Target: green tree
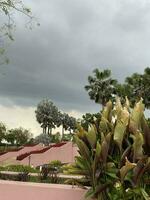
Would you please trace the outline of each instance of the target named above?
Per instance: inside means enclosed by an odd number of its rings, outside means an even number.
[[[94,70],[94,76],[89,76],[88,79],[89,85],[86,85],[85,88],[87,90],[90,97],[93,100],[97,103],[99,103],[104,107],[107,101],[110,99],[114,102],[116,96],[120,97],[122,103],[126,102],[125,101],[125,97],[127,96],[130,101],[131,105],[131,107],[142,98],[146,108],[149,109],[150,107],[150,69],[149,67],[145,68],[145,69],[143,74],[135,73],[128,77],[126,77],[124,83],[119,83],[116,79],[112,79],[111,76],[111,71],[109,70],[100,71],[97,69]]]
[[[129,99],[131,102],[133,106],[135,102],[136,102],[141,98],[143,98],[143,101],[145,105],[145,107],[149,109],[150,107],[150,68],[145,68],[144,73],[142,74],[135,73],[131,75],[132,76],[126,78],[125,82],[129,92]]]
[[[85,88],[87,90],[91,100],[93,100],[97,103],[101,104],[104,107],[106,103],[107,102],[111,99],[115,97],[114,96],[116,93],[116,88],[117,80],[111,78],[111,71],[107,69],[102,71],[99,71],[99,69],[95,69],[94,72],[93,70],[94,76],[89,76],[88,79],[89,85],[86,85]]]
[[[28,130],[21,127],[19,128],[17,128],[9,130],[9,132],[7,136],[6,135],[6,139],[9,143],[10,141],[13,146],[15,144],[19,146],[22,145],[23,145],[29,142],[32,137],[32,133]]]
[[[83,126],[85,130],[89,130],[88,129],[91,123],[92,124],[96,124],[94,125],[98,128],[97,129],[99,128],[99,124],[101,117],[101,113],[97,113],[93,114],[89,113],[86,113],[86,114],[82,116],[81,122],[80,122],[82,126]]]
[[[41,101],[37,106],[37,108],[35,112],[36,114],[36,118],[38,122],[41,126],[43,129],[43,133],[50,135],[52,134],[52,128],[56,128],[56,126],[59,126],[60,122],[59,117],[59,113],[58,109],[53,103],[53,102],[47,99],[45,99]]]
[[[6,135],[6,128],[5,123],[4,125],[1,121],[0,123],[0,144],[1,144],[3,139],[5,139]]]
[[[68,130],[70,131],[70,135],[72,131],[74,132],[76,130],[77,126],[77,122],[76,118],[75,118],[71,116],[69,118],[69,122],[68,126],[69,126]]]
[[[61,141],[61,136],[60,132],[56,132],[56,133],[52,135],[52,137],[51,142],[54,143],[60,143]]]
[[[14,15],[15,11],[19,13],[21,13],[26,16],[29,20],[29,22],[33,21],[33,17],[35,19],[32,14],[31,11],[31,9],[25,6],[25,5],[22,1],[10,0],[0,0],[0,11],[2,19],[0,27],[0,64],[6,63],[8,62],[8,58],[5,55],[5,44],[7,40],[8,39],[12,41],[14,40],[13,33],[13,29],[14,31],[16,26],[15,19]],[[29,24],[31,24],[30,22]]]
[[[16,138],[13,132],[9,131],[8,131],[5,138],[7,142],[11,144],[12,145],[14,145],[16,140]]]
[[[62,141],[64,137],[65,139],[64,135],[64,131],[67,131],[67,129],[70,133],[71,134],[72,129],[74,131],[76,128],[76,119],[74,117],[70,116],[66,113],[60,113],[60,123],[62,126]]]
[[[34,141],[37,143],[43,143],[45,145],[49,145],[51,142],[51,137],[48,135],[44,133],[41,134],[35,137]]]
[[[70,118],[68,114],[66,113],[62,113],[60,114],[62,129],[62,139],[64,136],[64,130],[67,130],[69,127],[69,119],[70,121],[69,117]]]

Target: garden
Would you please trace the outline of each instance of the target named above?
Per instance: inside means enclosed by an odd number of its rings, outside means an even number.
[[[81,5],[79,1],[64,1],[58,5],[59,1],[31,2],[38,14],[34,16],[31,9],[26,6],[22,0],[0,0],[0,66],[9,66],[5,68],[7,73],[1,73],[0,84],[1,93],[0,98],[1,118],[9,124],[0,122],[0,199],[5,200],[13,199],[20,200],[30,199],[35,200],[58,200],[62,199],[69,200],[150,200],[150,120],[149,116],[150,102],[150,67],[145,68],[141,74],[141,63],[148,64],[149,60],[149,45],[149,35],[147,13],[149,6],[146,2],[124,3],[117,2],[110,4],[106,1],[93,3],[87,1]],[[89,71],[89,65],[103,65],[105,62],[108,66],[111,62],[118,80],[107,67],[95,68],[87,80],[88,83],[81,88],[85,82],[85,77]],[[100,110],[96,114],[94,109],[85,97],[84,92],[98,105]],[[14,36],[21,42],[12,50],[8,44],[14,40]],[[23,21],[26,27],[31,30],[30,37],[26,37],[26,33],[22,28]],[[9,62],[9,57],[17,59],[11,62],[11,69]],[[40,15],[43,24],[40,29],[39,19]],[[32,126],[34,133],[30,129],[22,127]],[[6,53],[6,48],[10,48],[10,52]],[[19,24],[18,33],[15,27]],[[133,70],[129,69],[133,63]],[[145,19],[146,26],[142,25]],[[23,120],[20,119],[23,111]],[[10,115],[12,111],[16,115]],[[49,97],[41,100],[44,96]],[[141,34],[146,30],[145,35]],[[19,14],[23,15],[22,19]]]
[[[107,103],[100,115],[93,123],[89,124],[88,128],[83,128],[80,122],[77,125],[77,129],[74,137],[74,141],[77,145],[79,149],[79,155],[75,157],[75,164],[67,164],[63,165],[60,161],[54,161],[49,164],[44,166],[40,169],[34,169],[28,166],[9,166],[0,168],[1,171],[0,178],[7,180],[26,181],[48,183],[67,184],[76,185],[86,190],[87,190],[86,197],[99,200],[108,199],[112,200],[127,199],[149,200],[150,184],[150,129],[144,114],[144,105],[141,100],[135,104],[134,108],[130,108],[130,103],[127,98],[123,105],[118,97],[114,106],[111,101]],[[2,171],[7,171],[20,172],[16,175],[2,174]],[[63,173],[68,175],[72,175],[74,176],[62,178],[58,176],[59,173]],[[37,176],[29,175],[29,173],[37,173]]]

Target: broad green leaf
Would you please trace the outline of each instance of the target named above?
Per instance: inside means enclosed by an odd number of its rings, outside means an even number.
[[[103,117],[108,120],[112,120],[110,118],[110,113],[112,109],[112,103],[110,100],[106,105],[102,113],[102,117]]]
[[[97,140],[96,151],[96,155],[99,159],[101,151],[101,146],[99,142]]]
[[[142,99],[137,103],[136,103],[133,110],[131,114],[130,123],[129,128],[130,126],[130,130],[134,133],[138,130],[142,129],[141,128],[141,123],[143,116],[144,108],[144,104],[142,103]]]
[[[143,149],[144,139],[142,133],[138,132],[135,132],[137,133],[132,136],[134,141],[133,143],[133,147],[134,155],[133,156],[134,160],[141,159],[143,156]]]
[[[101,153],[101,147],[98,141],[97,142],[96,148],[95,155],[92,166],[93,172],[92,176],[93,174],[93,181],[96,183],[95,177],[96,173],[97,166]]]
[[[125,166],[123,166],[120,170],[120,175],[121,181],[122,183],[127,173],[137,165],[134,163],[129,162],[126,156],[126,161]]]
[[[117,116],[117,121],[116,126],[114,132],[114,141],[116,142],[120,149],[120,151],[122,147],[122,143],[126,129],[127,126],[129,121],[129,113],[127,109],[128,108],[125,108],[121,110],[119,116]]]
[[[76,136],[74,136],[75,141],[80,151],[80,153],[85,159],[90,161],[91,160],[90,156],[90,152],[86,144],[80,139]]]
[[[88,129],[88,132],[86,134],[87,139],[92,148],[95,148],[96,142],[96,137],[97,139],[96,135],[96,131],[95,128],[91,123]]]
[[[135,185],[136,187],[140,182],[140,180],[144,173],[146,168],[146,165],[145,165],[147,161],[147,158],[144,158],[138,161],[136,166],[133,170],[133,182]]]
[[[150,129],[147,123],[145,118],[144,117],[143,115],[142,124],[141,122],[143,132],[144,134],[144,149],[146,154],[150,155]]]
[[[150,197],[147,193],[142,187],[141,189],[140,189],[143,196],[145,200],[150,200]]]
[[[110,145],[110,142],[112,134],[110,133],[105,136],[103,142],[102,140],[101,149],[101,157],[104,164],[106,164],[108,153]]]

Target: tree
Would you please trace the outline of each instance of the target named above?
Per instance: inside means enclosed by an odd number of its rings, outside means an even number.
[[[150,69],[149,67],[145,68],[145,69],[143,74],[135,73],[134,73],[130,76],[125,79],[124,83],[119,83],[116,79],[112,79],[111,76],[111,71],[109,70],[100,71],[97,69],[94,70],[94,77],[90,76],[88,77],[89,85],[86,85],[85,88],[87,90],[90,97],[93,100],[97,103],[100,103],[104,107],[106,103],[109,99],[113,101],[114,102],[116,96],[120,97],[122,104],[123,102],[124,104],[126,95],[130,101],[131,107],[135,106],[133,105],[142,98],[146,108],[149,109],[150,107]]]
[[[125,81],[127,86],[128,90],[130,90],[129,99],[133,105],[141,98],[143,98],[143,101],[145,105],[145,107],[149,109],[150,107],[150,68],[145,68],[144,73],[142,74],[135,73],[130,76],[131,77],[127,77]]]
[[[125,103],[126,98],[127,96],[130,100],[130,102],[132,102],[131,99],[132,96],[133,98],[133,94],[132,89],[127,83],[123,83],[123,84],[118,83],[117,85],[116,83],[116,90],[115,88],[116,92],[116,96],[120,97],[120,101],[123,103]]]
[[[5,138],[7,142],[11,144],[11,145],[15,145],[16,137],[16,135],[15,137],[13,130],[12,133],[10,129],[8,132],[9,133],[7,133]]]
[[[70,121],[69,116],[67,113],[62,113],[60,114],[62,129],[62,139],[64,136],[64,130],[67,130],[69,127],[69,119]]]
[[[31,20],[29,21],[34,21],[31,19],[35,18],[32,16],[31,9],[27,8],[22,1],[10,0],[0,0],[0,12],[2,16],[3,21],[0,27],[0,55],[1,57],[0,64],[2,64],[6,62],[8,62],[8,58],[5,57],[5,41],[8,39],[13,41],[14,40],[13,35],[13,33],[12,33],[16,26],[15,21],[13,15],[14,11],[21,13],[26,16]]]
[[[48,135],[44,133],[41,134],[35,137],[35,139],[34,139],[36,143],[43,143],[45,145],[49,145],[51,142],[51,137]]]
[[[97,103],[101,104],[104,107],[106,103],[107,102],[111,99],[115,97],[114,96],[116,93],[116,88],[117,80],[111,78],[111,71],[107,69],[102,71],[99,71],[99,69],[95,69],[94,72],[93,70],[94,76],[89,76],[88,79],[89,85],[86,85],[85,88],[87,90],[91,100],[93,100]]]
[[[43,129],[43,133],[50,135],[52,134],[52,128],[56,128],[54,127],[59,126],[60,122],[59,117],[59,113],[58,109],[53,103],[53,102],[47,99],[45,99],[41,101],[37,106],[37,108],[35,112],[36,114],[36,118],[38,122],[41,126]]]
[[[53,136],[52,134],[51,141],[53,143],[60,143],[61,141],[61,136],[60,132],[55,133]]]
[[[62,140],[64,137],[64,131],[66,131],[66,130],[70,131],[70,135],[71,134],[71,130],[73,130],[74,131],[76,127],[76,119],[74,117],[70,116],[66,113],[60,113],[60,122],[62,126]]]
[[[69,125],[68,123],[69,128],[68,128],[70,132],[71,135],[71,131],[75,131],[76,127],[77,129],[76,123],[77,125],[77,121],[76,118],[75,118],[71,116],[69,118]]]
[[[0,144],[1,144],[3,139],[5,139],[6,135],[6,127],[1,121],[0,123]]]
[[[9,130],[8,134],[6,135],[6,139],[9,143],[10,141],[13,146],[15,144],[19,146],[22,145],[23,145],[29,142],[32,137],[32,133],[28,130],[21,127],[19,128],[17,128]]]
[[[89,126],[90,124],[94,124],[97,128],[98,130],[99,126],[99,125],[101,117],[101,113],[97,113],[93,114],[89,113],[86,113],[86,114],[82,116],[81,123],[80,121],[81,125],[85,128],[84,129],[88,131]]]

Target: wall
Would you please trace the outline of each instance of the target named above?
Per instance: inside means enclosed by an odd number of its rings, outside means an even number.
[[[85,190],[75,187],[73,187],[69,185],[48,184],[32,183],[28,183],[9,181],[4,181],[0,180],[0,200],[84,200],[84,198]]]
[[[46,164],[53,160],[59,160],[63,163],[70,163],[74,162],[74,158],[77,154],[77,147],[72,144],[72,142],[69,142],[64,145],[60,147],[53,147],[47,151],[41,154],[31,154],[30,157],[30,163],[35,167],[41,165]],[[29,161],[29,157],[27,157],[21,161],[20,160],[20,164],[28,165]]]
[[[24,153],[29,152],[33,150],[39,149],[44,147],[43,146],[42,144],[40,144],[33,146],[29,147],[25,147],[22,149],[18,151],[14,152],[9,152],[5,154],[0,156],[0,164],[2,164],[2,162],[7,161],[7,160],[12,158],[16,159],[17,156]]]

